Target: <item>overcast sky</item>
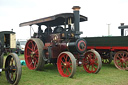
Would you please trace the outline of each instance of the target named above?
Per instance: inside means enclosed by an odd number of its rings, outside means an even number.
[[[80,12],[80,14],[85,16],[88,17],[88,21],[84,22],[80,25],[80,30],[83,31],[84,34],[82,36],[104,36],[108,35],[108,25],[106,24],[111,24],[110,27],[110,34],[114,36],[120,36],[120,31],[118,28],[118,27],[122,22],[128,25],[128,14],[127,10],[128,6],[128,0],[0,0],[0,31],[10,31],[12,28],[15,33],[16,31],[16,38],[19,39],[25,39],[30,37],[30,27],[28,26],[23,27],[19,27],[19,24],[23,22],[29,21],[41,18],[50,16],[61,13],[69,12],[73,12],[71,8],[74,6],[79,6],[81,7]]]

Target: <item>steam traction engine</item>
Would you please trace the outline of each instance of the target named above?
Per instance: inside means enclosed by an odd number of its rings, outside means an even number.
[[[89,73],[98,73],[102,65],[101,59],[99,54],[94,50],[92,50],[86,51],[87,44],[85,40],[81,38],[80,39],[80,34],[82,34],[83,33],[79,31],[79,22],[86,21],[87,21],[87,17],[80,15],[79,16],[79,11],[80,7],[76,6],[73,7],[74,13],[64,13],[48,17],[39,19],[33,21],[25,22],[20,24],[20,27],[23,26],[29,25],[30,26],[34,24],[38,25],[38,33],[34,33],[33,38],[29,39],[26,44],[25,49],[25,59],[27,67],[32,70],[42,70],[44,66],[44,64],[50,63],[57,64],[58,70],[61,76],[66,77],[73,77],[74,74],[76,70],[76,58],[77,60],[77,64],[82,63],[85,70]],[[44,30],[41,29],[41,25],[45,25],[47,28]]]
[[[19,58],[17,55],[18,54],[12,53],[10,53],[7,57],[5,63],[5,68],[3,68],[4,58],[4,53],[6,48],[4,48],[4,46],[1,41],[0,39],[0,75],[1,77],[1,72],[4,71],[5,71],[6,78],[10,84],[17,85],[18,84],[21,77],[22,71],[22,70]],[[2,82],[2,79],[1,80]]]

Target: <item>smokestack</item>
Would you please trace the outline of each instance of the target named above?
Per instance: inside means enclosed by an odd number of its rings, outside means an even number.
[[[121,29],[121,36],[124,36],[124,29]],[[124,23],[120,23],[122,27],[124,24]]]
[[[79,13],[80,7],[78,6],[73,6],[72,10],[73,8],[74,18],[74,28],[77,34],[78,30],[79,32],[79,27],[80,17]]]

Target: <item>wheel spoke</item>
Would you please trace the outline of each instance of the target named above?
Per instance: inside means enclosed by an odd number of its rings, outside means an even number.
[[[64,73],[64,70],[66,67],[62,65],[63,67],[62,71],[63,70]]]
[[[70,64],[71,60],[70,58],[68,62],[69,62]]]
[[[65,57],[65,62],[67,62],[68,55],[65,55],[66,59]]]
[[[64,65],[64,61],[62,60],[61,61]]]
[[[120,60],[120,58],[118,54],[117,56],[118,61],[119,60]],[[118,58],[119,58],[119,59],[118,59]]]
[[[72,67],[70,66],[71,71],[72,69]]]
[[[98,66],[98,63],[93,63],[97,66]]]
[[[33,64],[32,60],[31,63],[29,65],[31,66]]]
[[[13,66],[13,58],[11,58],[11,62],[10,65]]]
[[[71,74],[70,73],[67,67],[67,70],[68,74],[67,75]]]
[[[87,68],[89,71],[90,66],[89,64]]]
[[[12,71],[11,76],[11,80],[13,81],[14,80],[13,73]]]
[[[38,54],[38,49],[36,49],[35,52],[35,54]]]
[[[32,48],[31,49],[28,45],[27,49],[28,49],[32,52],[33,51]]]
[[[34,58],[35,62],[38,63],[38,59],[36,58]]]
[[[95,72],[97,69],[94,65]]]
[[[34,62],[34,69],[36,66],[37,62]]]
[[[38,49],[36,49],[37,45],[35,44],[34,48],[33,46],[34,51]]]
[[[92,67],[91,71],[93,71],[94,65],[92,65]]]

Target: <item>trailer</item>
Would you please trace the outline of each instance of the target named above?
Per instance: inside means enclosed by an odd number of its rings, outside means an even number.
[[[73,9],[73,13],[63,13],[52,16],[39,19],[27,22],[21,23],[20,22],[20,27],[24,26],[28,26],[37,25],[38,27],[38,32],[33,34],[32,38],[27,41],[25,48],[24,57],[25,55],[25,61],[28,68],[32,70],[43,70],[45,64],[51,63],[57,65],[58,70],[61,76],[66,77],[73,77],[76,71],[76,62],[77,62],[81,61],[86,72],[87,71],[89,73],[98,73],[100,70],[102,65],[101,58],[98,52],[94,50],[86,50],[87,46],[86,44],[86,40],[82,38],[80,38],[80,34],[82,34],[83,33],[79,31],[79,22],[87,21],[87,17],[80,15],[79,14],[80,7],[78,6],[74,6]],[[42,25],[46,26],[46,28],[42,28]]]
[[[118,69],[123,70],[128,70],[128,42],[127,44],[128,40],[128,36],[124,36],[124,29],[127,28],[128,28],[128,25],[122,25],[122,23],[120,27],[119,25],[119,29],[121,29],[121,36],[115,36],[99,37],[87,37],[83,38],[88,42],[87,46],[88,45],[87,49],[94,49],[99,52],[99,55],[100,53],[102,59],[102,63],[106,64],[110,64],[112,61],[113,60],[114,60],[114,64]]]

